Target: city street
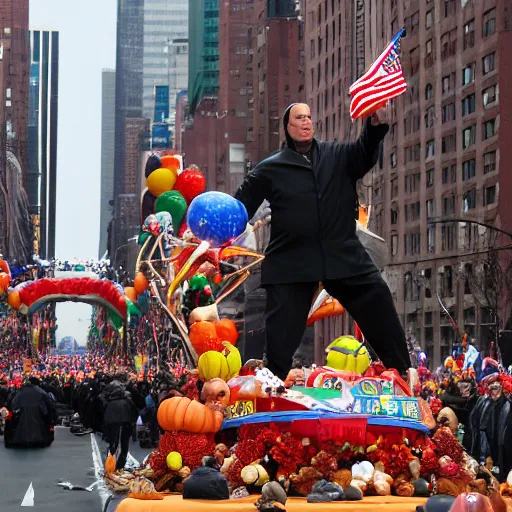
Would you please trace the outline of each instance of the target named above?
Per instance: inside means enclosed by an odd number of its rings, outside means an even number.
[[[67,490],[57,485],[61,482],[69,482],[77,486],[87,487],[97,481],[102,471],[106,449],[106,445],[98,435],[88,435],[77,437],[71,434],[68,428],[56,427],[55,441],[50,448],[25,450],[15,449],[5,449],[2,437],[0,447],[0,480],[2,484],[2,493],[0,508],[2,512],[19,512],[21,506],[30,506],[30,485],[32,485],[34,500],[34,509],[39,512],[102,512],[111,494],[101,481],[91,492],[78,490]],[[142,460],[149,452],[139,448],[138,444],[132,443],[128,464]],[[112,512],[116,503],[110,502],[107,511]]]

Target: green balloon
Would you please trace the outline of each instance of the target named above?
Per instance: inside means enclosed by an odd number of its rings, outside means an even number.
[[[85,266],[79,264],[74,267],[74,270],[78,272],[82,272],[85,271]]]
[[[157,199],[155,205],[156,213],[163,212],[168,212],[172,216],[174,233],[178,234],[180,228],[187,209],[187,205],[186,201],[181,193],[174,190],[170,190],[160,195]]]
[[[204,274],[195,274],[189,281],[189,288],[194,291],[201,290],[206,286],[210,284],[207,278]]]
[[[150,233],[146,232],[141,232],[138,238],[138,245],[141,246],[142,246],[147,239],[152,236]]]

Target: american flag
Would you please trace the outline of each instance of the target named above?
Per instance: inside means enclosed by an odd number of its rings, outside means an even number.
[[[349,92],[351,96],[350,113],[352,119],[371,115],[386,104],[390,100],[402,94],[407,89],[407,85],[402,70],[400,59],[400,45],[401,39],[405,34],[405,29],[402,29],[391,41],[384,51],[363,76],[361,77],[350,87]]]

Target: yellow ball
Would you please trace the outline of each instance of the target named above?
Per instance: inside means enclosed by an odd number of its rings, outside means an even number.
[[[177,452],[170,452],[166,458],[166,462],[169,469],[176,471],[182,468],[183,465],[182,458],[181,454]]]
[[[159,168],[161,169],[157,169],[150,174],[146,180],[146,184],[149,190],[156,198],[165,192],[172,190],[175,184],[178,175],[177,170],[173,170],[164,168]]]

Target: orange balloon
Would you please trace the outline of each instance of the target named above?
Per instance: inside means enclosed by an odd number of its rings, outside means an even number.
[[[218,338],[216,328],[214,323],[207,321],[194,322],[190,328],[189,337],[192,344],[198,355],[198,356],[210,350],[222,351],[224,347],[223,346],[220,339]]]
[[[0,293],[2,293],[7,290],[8,287],[10,283],[10,278],[8,274],[2,272],[1,274],[0,272]]]
[[[180,167],[180,162],[176,157],[171,155],[166,155],[168,156],[163,156],[161,159],[161,167],[173,170],[178,170]]]
[[[149,283],[145,276],[143,272],[138,272],[135,277],[134,282],[134,288],[137,294],[139,295],[145,291],[149,288]]]
[[[13,290],[8,296],[8,303],[13,309],[17,310],[19,309],[21,305],[21,301],[19,292],[17,290]]]
[[[311,326],[317,321],[327,318],[335,316],[339,316],[343,314],[345,310],[338,300],[330,297],[307,319],[307,326]]]
[[[223,318],[215,323],[216,332],[219,339],[223,341],[229,341],[232,345],[236,345],[237,339],[238,341],[239,334],[236,328],[236,324],[231,320],[227,318]]]
[[[125,295],[130,301],[134,303],[137,302],[137,295],[138,295],[134,287],[125,287],[124,291]]]

